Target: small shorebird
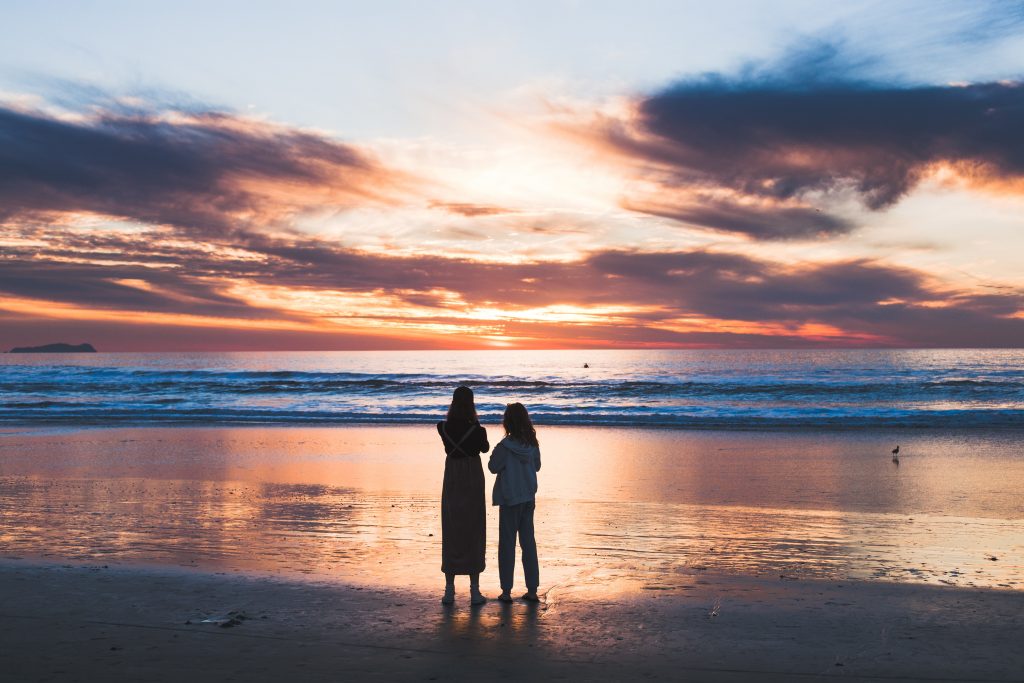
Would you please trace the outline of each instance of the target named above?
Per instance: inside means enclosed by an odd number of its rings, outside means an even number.
[[[892,461],[898,464],[899,460],[899,459],[898,455],[900,450],[899,444],[891,451],[892,455]]]

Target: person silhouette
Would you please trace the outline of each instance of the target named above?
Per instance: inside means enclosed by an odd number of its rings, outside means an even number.
[[[539,567],[534,528],[535,496],[538,488],[537,473],[541,468],[541,456],[536,431],[525,406],[519,402],[507,405],[503,418],[505,437],[496,445],[488,463],[488,469],[496,475],[492,496],[492,504],[499,507],[499,546],[498,551],[499,573],[502,592],[497,599],[507,603],[512,601],[511,592],[513,582],[515,559],[515,549],[517,537],[522,551],[522,561],[527,592],[521,597],[527,601],[538,602]]]
[[[486,505],[483,470],[479,454],[489,450],[486,431],[480,424],[475,407],[473,391],[468,387],[460,385],[455,391],[445,420],[437,423],[437,430],[442,440],[446,455],[441,500],[442,544],[442,568],[446,581],[442,604],[453,605],[455,596],[454,579],[455,575],[470,575],[471,605],[484,604],[488,599],[479,591],[479,575],[485,568],[486,524]]]

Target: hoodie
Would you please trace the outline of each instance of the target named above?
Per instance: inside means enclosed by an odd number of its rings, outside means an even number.
[[[529,445],[506,435],[494,448],[488,462],[488,469],[497,476],[494,485],[492,497],[492,505],[513,505],[533,501],[538,487],[536,474],[542,466],[539,447]]]

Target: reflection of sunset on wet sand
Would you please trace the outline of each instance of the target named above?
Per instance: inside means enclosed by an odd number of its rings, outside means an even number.
[[[872,434],[764,435],[565,427],[541,430],[546,456],[538,508],[538,532],[545,590],[673,590],[698,572],[802,579],[862,579],[969,586],[1018,587],[1022,580],[1019,528],[1024,511],[1015,492],[1024,472],[1013,460],[1013,439],[974,438],[970,455],[956,451],[958,439],[944,433],[915,435],[913,456],[897,469],[877,453],[883,443]],[[292,574],[343,582],[431,590],[438,582],[440,464],[427,431],[411,427],[350,427],[342,428],[264,428],[134,429],[8,433],[0,442],[5,481],[5,525],[0,541],[18,555]],[[495,557],[489,557],[484,587],[494,583]],[[495,540],[497,515],[491,511],[488,536]]]
[[[10,669],[16,677],[73,662],[76,670],[104,679],[127,664],[155,681],[222,680],[226,671],[245,671],[258,680],[301,662],[308,679],[440,677],[457,661],[462,677],[562,677],[612,681],[693,673],[700,681],[787,680],[791,672],[809,675],[839,667],[858,674],[1007,679],[1019,666],[1013,622],[1022,596],[1020,465],[1016,433],[902,432],[903,460],[897,468],[887,457],[894,432],[726,432],[541,426],[544,459],[537,510],[541,603],[470,605],[461,576],[454,607],[439,606],[441,451],[432,428],[415,426],[6,429],[0,435],[1,588],[8,589],[0,637],[19,651]],[[480,579],[484,594],[497,595],[496,509],[488,510],[487,569]],[[237,625],[225,633],[219,626],[234,614]]]

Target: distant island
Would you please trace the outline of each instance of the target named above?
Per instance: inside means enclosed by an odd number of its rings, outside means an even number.
[[[75,345],[64,343],[54,343],[40,346],[28,347],[16,347],[11,349],[9,353],[96,353],[96,349],[90,343],[84,343]]]

